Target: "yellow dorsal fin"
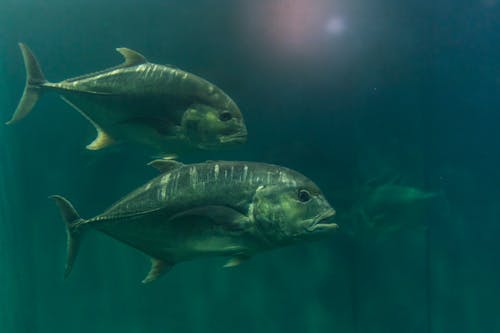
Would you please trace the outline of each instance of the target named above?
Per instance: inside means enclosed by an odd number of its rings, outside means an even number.
[[[148,62],[146,58],[143,55],[136,51],[126,48],[121,47],[123,48],[117,48],[116,50],[123,56],[125,61],[121,65],[127,67],[129,66],[133,66],[143,64]]]

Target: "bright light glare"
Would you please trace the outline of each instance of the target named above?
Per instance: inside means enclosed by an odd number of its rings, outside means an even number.
[[[242,8],[247,19],[245,24],[249,37],[253,39],[255,44],[260,44],[259,49],[267,58],[272,54],[279,56],[281,60],[288,59],[296,59],[303,61],[305,56],[309,57],[320,56],[332,49],[333,39],[344,35],[347,29],[346,18],[342,14],[342,9],[335,5],[337,1],[329,0],[268,0],[264,1],[247,1]]]
[[[331,17],[326,23],[325,28],[326,32],[333,35],[339,35],[343,33],[345,31],[346,27],[344,21],[341,17]]]

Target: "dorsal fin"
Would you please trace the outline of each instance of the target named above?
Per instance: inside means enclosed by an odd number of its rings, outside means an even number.
[[[160,171],[162,173],[171,171],[184,165],[183,163],[176,161],[172,159],[158,159],[152,161],[148,163],[148,165],[153,167]]]
[[[141,54],[133,50],[126,48],[117,48],[116,50],[123,56],[125,60],[122,64],[122,66],[126,67],[138,65],[143,64],[148,62],[146,58]]]

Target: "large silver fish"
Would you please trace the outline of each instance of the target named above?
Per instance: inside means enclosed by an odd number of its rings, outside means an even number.
[[[125,60],[121,65],[101,71],[69,79],[56,83],[51,83],[46,80],[36,59],[31,50],[25,44],[19,44],[24,59],[27,75],[24,93],[12,118],[7,124],[11,124],[25,117],[35,105],[41,93],[48,91],[55,91],[70,105],[78,111],[94,125],[97,131],[97,138],[86,147],[91,150],[97,150],[119,142],[133,142],[149,146],[160,152],[174,153],[188,149],[211,149],[246,142],[247,132],[241,112],[233,100],[219,88],[204,79],[174,67],[150,63],[139,53],[126,48],[118,48],[117,51],[122,54]]]
[[[60,209],[67,227],[68,241],[68,253],[65,276],[70,273],[78,248],[80,236],[89,229],[96,229],[149,255],[152,259],[152,268],[142,283],[149,283],[177,263],[207,256],[230,256],[226,267],[235,265],[259,252],[291,244],[303,240],[316,238],[339,227],[329,219],[336,213],[318,187],[310,180],[298,172],[282,167],[263,163],[218,161],[187,165],[171,160],[158,160],[151,163],[163,173],[118,201],[104,212],[90,219],[82,219],[70,203],[61,196],[53,196]]]

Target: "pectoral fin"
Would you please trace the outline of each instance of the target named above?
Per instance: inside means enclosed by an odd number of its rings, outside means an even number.
[[[119,124],[126,125],[138,125],[150,128],[154,130],[159,134],[165,136],[175,136],[178,131],[178,127],[173,123],[167,119],[158,118],[142,116],[143,117],[134,117],[123,120],[119,122]]]
[[[202,206],[187,210],[171,217],[168,221],[180,221],[186,219],[198,219],[200,220],[207,219],[214,224],[222,226],[229,230],[237,231],[246,229],[251,223],[247,217],[241,213],[229,207],[211,205],[209,206]]]
[[[160,276],[169,271],[169,270],[174,266],[162,260],[151,258],[151,266],[150,270],[147,275],[142,281],[143,285],[144,284],[150,283],[154,281]]]
[[[161,159],[154,160],[148,163],[148,165],[153,167],[162,173],[168,172],[178,168],[184,165],[183,163],[176,161],[169,156],[168,156]],[[176,158],[175,154],[172,158]]]

